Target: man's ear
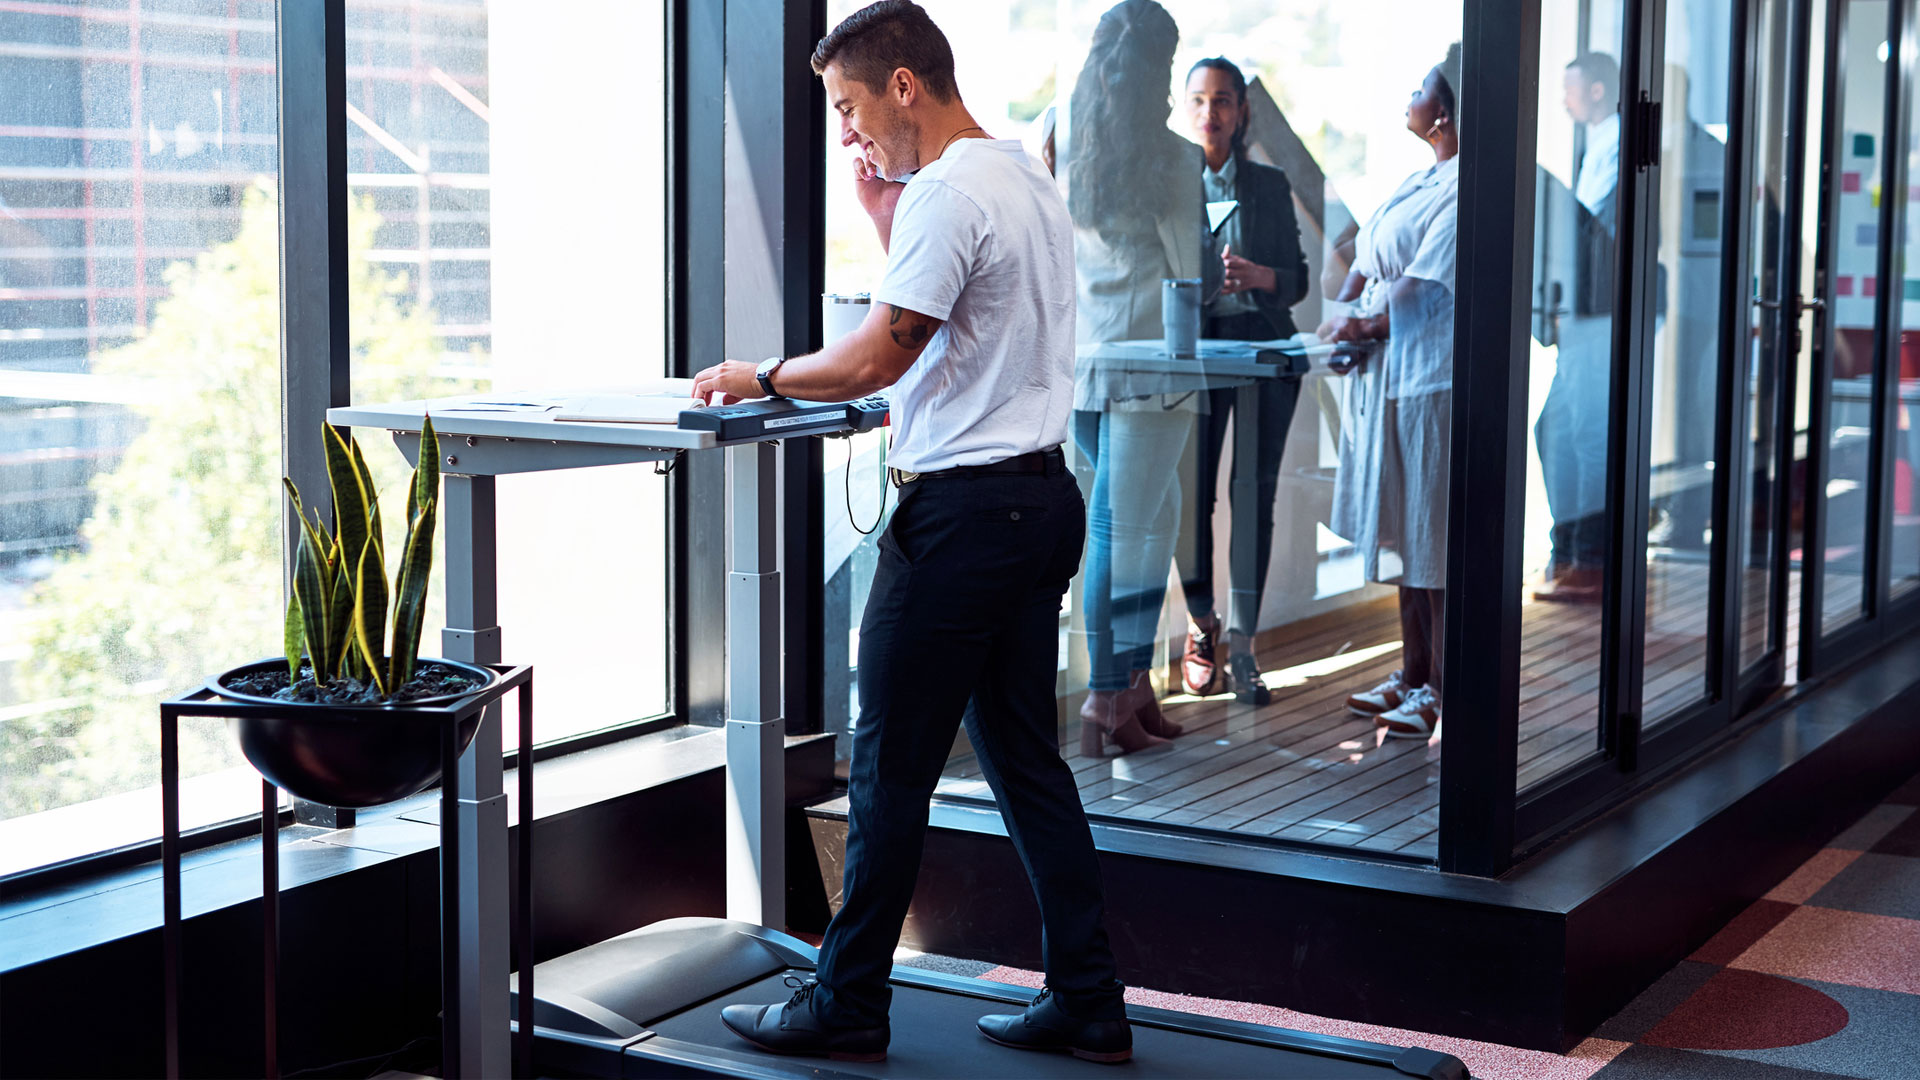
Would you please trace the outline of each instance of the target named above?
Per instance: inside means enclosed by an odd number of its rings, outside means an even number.
[[[891,76],[890,87],[896,97],[897,103],[903,107],[911,106],[917,97],[918,87],[917,78],[910,69],[902,67],[895,69]]]

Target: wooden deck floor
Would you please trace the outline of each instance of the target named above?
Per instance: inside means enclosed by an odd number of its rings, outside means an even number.
[[[1386,598],[1263,633],[1260,652],[1274,700],[1261,709],[1238,704],[1229,695],[1202,699],[1181,695],[1162,699],[1163,712],[1188,730],[1169,746],[1131,755],[1090,759],[1077,753],[1078,696],[1064,702],[1061,741],[1089,813],[1425,857],[1437,855],[1439,742],[1383,739],[1371,721],[1344,709],[1346,695],[1386,678],[1399,664],[1399,624],[1395,601]],[[1523,645],[1518,785],[1522,788],[1596,752],[1600,645],[1599,608],[1528,601],[1522,604]],[[1646,646],[1646,697],[1653,722],[1698,699],[1705,690],[1706,567],[1669,561],[1650,568],[1649,629]],[[963,738],[940,789],[955,794],[988,794]]]

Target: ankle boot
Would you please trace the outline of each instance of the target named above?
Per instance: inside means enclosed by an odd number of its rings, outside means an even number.
[[[1082,723],[1080,739],[1082,756],[1094,758],[1105,756],[1105,743],[1110,740],[1126,753],[1166,744],[1167,740],[1150,734],[1142,727],[1140,714],[1144,706],[1153,705],[1153,695],[1150,683],[1143,688],[1138,682],[1124,691],[1091,691],[1081,710]]]
[[[1184,734],[1184,726],[1166,718],[1160,708],[1152,688],[1150,671],[1140,670],[1131,673],[1130,680],[1131,689],[1141,690],[1145,703],[1138,715],[1141,727],[1147,734],[1164,739],[1171,739]]]
[[[1254,653],[1251,639],[1246,635],[1235,633],[1230,635],[1229,647],[1230,654],[1227,666],[1227,684],[1239,702],[1259,706],[1268,705],[1271,700],[1271,693],[1261,677],[1258,661]]]

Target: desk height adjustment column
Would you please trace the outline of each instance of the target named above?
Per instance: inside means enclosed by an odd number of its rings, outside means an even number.
[[[781,695],[781,600],[776,533],[776,442],[766,441],[727,448],[729,517],[728,650],[740,650],[728,659],[726,851],[727,918],[779,929],[785,926],[784,805],[784,724]]]
[[[507,802],[504,791],[500,704],[491,705],[475,739],[459,759],[455,782],[458,810],[459,940],[464,946],[458,961],[461,1047],[448,1049],[446,1061],[463,1076],[510,1076],[508,1031],[509,1017],[508,891]],[[446,658],[480,664],[498,664],[502,654],[498,622],[495,476],[443,473],[442,519],[445,528],[447,621],[442,644]],[[442,852],[443,873],[449,872],[448,853]]]

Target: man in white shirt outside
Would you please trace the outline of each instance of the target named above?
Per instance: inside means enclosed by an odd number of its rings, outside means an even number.
[[[1060,602],[1079,564],[1085,537],[1085,507],[1061,452],[1072,403],[1075,313],[1072,224],[1052,178],[1015,140],[992,140],[967,111],[954,84],[952,49],[925,12],[909,0],[883,0],[849,16],[820,42],[811,60],[841,121],[842,145],[859,147],[855,183],[890,257],[869,317],[857,331],[810,356],[717,364],[695,377],[694,397],[851,399],[891,386],[894,477],[902,492],[886,532],[862,624],[843,905],[826,931],[816,975],[783,1004],[728,1006],[722,1019],[741,1039],[768,1051],[860,1061],[883,1060],[890,1038],[888,973],[917,877],[930,799],[963,720],[1039,902],[1048,985],[1024,1013],[982,1017],[979,1030],[994,1042],[1117,1063],[1132,1056],[1122,992],[1106,933],[1099,864],[1071,771],[1058,755],[1055,696]]]
[[[1620,169],[1617,63],[1607,53],[1587,52],[1575,58],[1564,71],[1565,106],[1572,121],[1587,128],[1585,146],[1575,175],[1574,194],[1580,207],[1575,246],[1575,282],[1567,301],[1572,310],[1559,316],[1556,373],[1534,432],[1553,525],[1549,584],[1534,593],[1538,600],[1592,604],[1600,600],[1607,546],[1605,485],[1611,349],[1611,298],[1616,194]]]

